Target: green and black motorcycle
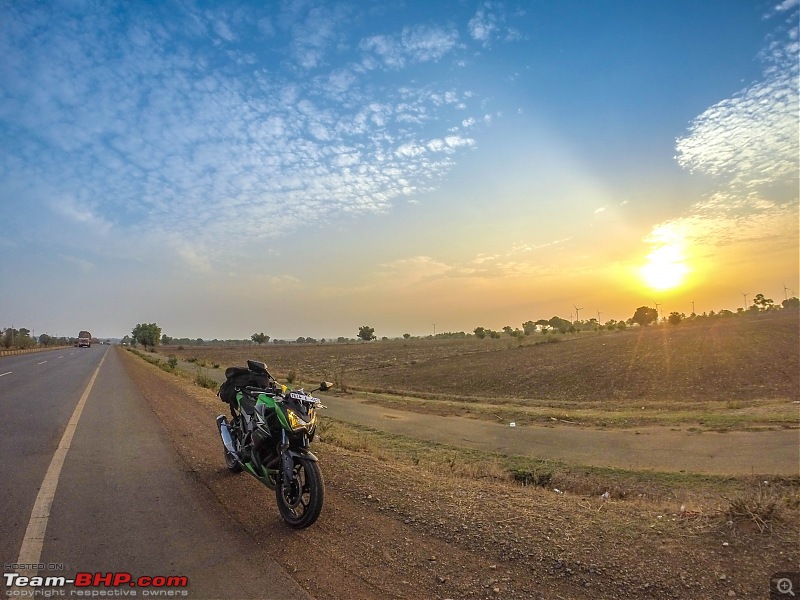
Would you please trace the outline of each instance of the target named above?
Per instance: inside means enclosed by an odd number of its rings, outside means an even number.
[[[318,410],[325,407],[318,398],[311,396],[315,391],[326,391],[332,387],[332,383],[324,382],[317,388],[308,393],[302,389],[292,390],[278,383],[269,373],[264,362],[248,360],[247,367],[229,367],[225,372],[226,380],[221,386],[217,396],[230,405],[231,421],[224,415],[217,416],[217,423],[222,440],[227,468],[233,472],[247,471],[275,492],[279,511],[285,522],[293,528],[301,529],[312,525],[321,513],[324,496],[324,482],[317,458],[308,448],[316,433]]]

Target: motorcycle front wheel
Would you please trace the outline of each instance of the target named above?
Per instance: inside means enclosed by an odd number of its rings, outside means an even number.
[[[300,529],[310,526],[316,521],[322,510],[324,494],[324,483],[321,471],[316,461],[301,459],[295,459],[293,470],[293,477],[289,486],[284,486],[280,475],[276,489],[276,498],[280,514],[286,523],[293,528]]]
[[[223,450],[226,466],[230,471],[234,473],[238,473],[243,470],[242,465],[226,450],[223,445]]]

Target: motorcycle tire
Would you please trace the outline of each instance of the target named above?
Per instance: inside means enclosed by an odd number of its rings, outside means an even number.
[[[284,494],[284,485],[280,477],[275,489],[278,508],[282,518],[291,527],[297,529],[305,528],[313,524],[321,513],[324,497],[324,482],[320,468],[316,461],[301,459],[295,459],[293,471],[293,478],[289,489]]]

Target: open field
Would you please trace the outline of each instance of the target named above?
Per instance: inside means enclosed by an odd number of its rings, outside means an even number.
[[[772,572],[796,570],[800,479],[790,465],[787,475],[701,475],[691,469],[607,468],[604,462],[580,462],[477,449],[462,442],[432,442],[419,432],[391,433],[390,424],[405,420],[387,418],[367,426],[323,418],[316,450],[321,458],[332,503],[312,532],[324,564],[351,565],[346,582],[336,578],[336,568],[326,569],[323,585],[327,597],[480,598],[763,597]],[[207,411],[204,422],[221,409],[214,390],[186,389],[194,373],[219,377],[226,366],[243,364],[248,357],[265,361],[278,378],[293,372],[304,384],[330,378],[351,391],[329,400],[332,407],[340,400],[361,412],[451,415],[517,423],[516,433],[550,424],[562,443],[585,448],[587,435],[671,436],[732,443],[733,436],[755,437],[767,450],[774,435],[799,435],[798,314],[780,313],[760,319],[732,318],[696,325],[666,326],[578,337],[557,335],[558,343],[544,342],[545,336],[524,339],[387,341],[355,344],[284,345],[244,348],[159,348],[159,356],[141,354],[163,366],[167,355],[178,356],[187,376],[175,378],[191,402],[159,389],[151,395],[154,406],[180,420],[193,411]],[[176,430],[172,440],[190,464],[197,464],[198,476],[255,535],[275,534],[267,521],[253,526],[247,519],[249,502],[238,506],[240,490],[223,479],[218,437],[211,427],[207,444]],[[139,361],[140,380],[161,388],[171,376]],[[276,559],[288,561],[305,547],[293,546]],[[487,442],[486,434],[466,435]],[[711,428],[728,433],[700,433]]]
[[[340,344],[267,344],[263,346],[222,348],[210,346],[159,349],[159,353],[195,360],[198,364],[227,366],[244,364],[247,357],[265,361],[275,375],[285,377],[291,370],[305,383],[328,379],[337,382],[339,389],[371,394],[370,401],[389,407],[441,415],[460,415],[525,424],[550,422],[601,427],[626,427],[648,425],[684,426],[718,430],[797,426],[800,397],[800,319],[797,311],[783,311],[754,317],[736,317],[627,330],[573,335],[538,334],[524,338],[393,341]]]
[[[214,391],[191,385],[190,378],[167,373],[126,353],[126,367],[155,411],[191,473],[218,498],[223,508],[255,539],[277,541],[265,546],[288,569],[307,559],[309,546],[314,548],[314,568],[289,571],[314,596],[347,600],[376,598],[632,598],[765,597],[772,573],[796,569],[798,562],[798,479],[781,477],[728,477],[586,468],[437,444],[326,420],[313,450],[320,458],[326,482],[326,506],[317,525],[302,533],[286,531],[274,510],[259,510],[255,519],[253,507],[270,505],[270,494],[250,477],[230,475],[225,468],[213,416],[223,409]]]

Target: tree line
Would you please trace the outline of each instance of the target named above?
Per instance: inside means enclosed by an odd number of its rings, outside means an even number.
[[[30,329],[24,328],[15,329],[10,327],[5,329],[0,329],[0,347],[8,349],[25,349],[38,346],[51,347],[73,345],[77,342],[77,338],[63,336],[57,337],[44,333],[35,338]]]
[[[700,322],[706,319],[749,316],[789,309],[800,309],[800,301],[797,297],[787,298],[778,305],[771,299],[760,293],[755,295],[748,309],[741,307],[734,312],[726,309],[688,315],[674,310],[666,316],[661,316],[655,307],[639,306],[630,318],[624,321],[609,320],[604,323],[595,318],[584,320],[568,320],[554,315],[549,319],[530,320],[521,324],[521,328],[508,325],[498,331],[481,326],[477,327],[470,333],[462,332],[443,332],[426,336],[414,336],[405,332],[402,339],[456,339],[472,337],[496,339],[502,336],[523,337],[538,333],[574,333],[585,330],[623,330],[631,326],[648,326],[659,322],[675,325],[685,322]],[[166,335],[156,323],[139,323],[122,339],[122,343],[135,346],[141,343],[146,349],[160,345],[211,345],[228,346],[272,343],[283,344],[349,343],[357,341],[370,341],[378,339],[374,328],[368,325],[360,326],[354,338],[339,337],[335,339],[299,337],[295,340],[274,339],[262,332],[252,334],[249,339],[205,340],[201,338],[177,338]],[[45,333],[35,337],[30,329],[9,327],[0,330],[0,347],[7,348],[24,349],[37,346],[48,347],[74,345],[78,342],[76,337],[54,336]]]

